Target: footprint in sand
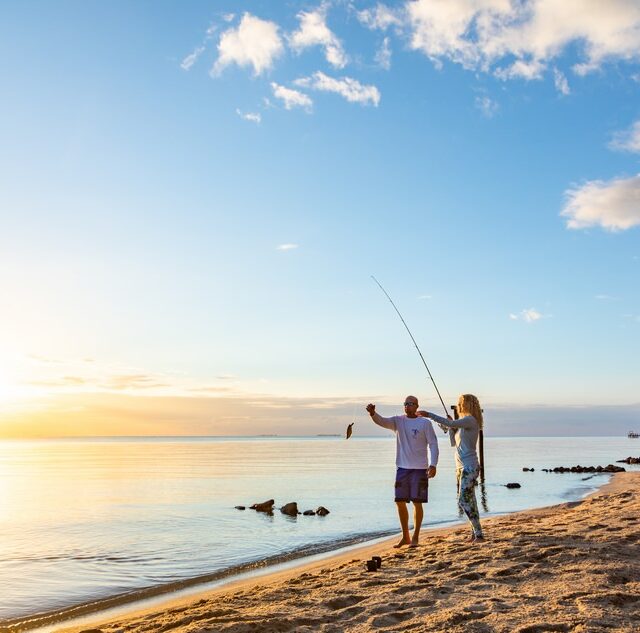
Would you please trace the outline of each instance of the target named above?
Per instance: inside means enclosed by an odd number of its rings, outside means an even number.
[[[455,579],[471,581],[481,580],[485,575],[484,573],[474,572],[466,572],[454,577]]]
[[[404,620],[412,617],[413,613],[409,611],[397,611],[376,617],[369,621],[369,626],[373,628],[379,628],[393,626]]]
[[[349,596],[344,596],[333,599],[326,602],[323,604],[333,610],[337,610],[344,609],[348,607],[352,606],[366,599],[366,596],[351,595]]]
[[[412,585],[403,585],[398,588],[393,590],[393,593],[397,595],[405,595],[403,594],[419,591],[424,591],[425,587],[417,583]]]
[[[569,625],[564,624],[560,623],[541,623],[537,624],[529,625],[516,629],[515,633],[537,633],[558,632],[562,632],[569,631],[570,629]]]

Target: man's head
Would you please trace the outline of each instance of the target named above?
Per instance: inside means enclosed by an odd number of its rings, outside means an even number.
[[[412,417],[417,417],[416,413],[418,409],[419,404],[418,399],[414,396],[409,395],[405,398],[404,403],[404,408],[405,414],[409,417],[414,418]]]

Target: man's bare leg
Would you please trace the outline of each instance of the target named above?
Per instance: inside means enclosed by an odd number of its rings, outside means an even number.
[[[396,501],[397,509],[401,527],[402,531],[402,538],[394,547],[398,548],[404,545],[409,545],[411,541],[408,523],[409,519],[409,515],[406,502]]]
[[[413,501],[414,509],[414,530],[413,535],[411,541],[411,547],[417,547],[419,542],[419,538],[421,525],[423,518],[423,507],[421,502],[417,502]]]

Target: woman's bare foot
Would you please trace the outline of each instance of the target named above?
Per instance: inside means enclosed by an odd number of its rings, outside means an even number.
[[[419,540],[417,539],[412,539],[410,544],[409,547],[412,548],[417,548],[419,545]]]
[[[411,543],[411,541],[407,538],[403,537],[397,544],[392,547],[396,548],[399,548],[406,545],[410,545]]]

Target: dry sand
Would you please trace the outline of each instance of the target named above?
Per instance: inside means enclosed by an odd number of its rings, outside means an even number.
[[[467,526],[423,533],[420,548],[393,550],[390,542],[264,578],[245,581],[159,610],[135,613],[109,622],[67,630],[112,633],[126,631],[132,633],[172,631],[178,633],[202,631],[235,633],[266,632],[343,631],[348,632],[383,631],[511,632],[526,633],[553,631],[596,632],[640,631],[640,492],[640,473],[617,474],[612,483],[585,500],[536,511],[523,512],[485,521],[486,542],[475,544],[466,542],[469,532]],[[364,561],[373,554],[383,556],[382,569],[367,573]]]

